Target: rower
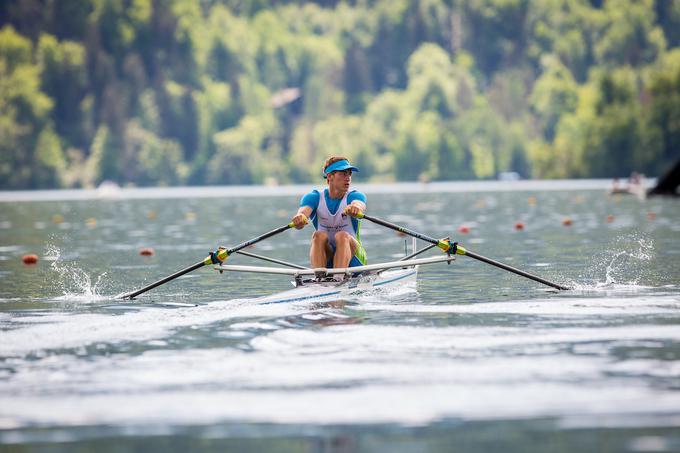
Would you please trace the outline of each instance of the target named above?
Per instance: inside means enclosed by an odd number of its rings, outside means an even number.
[[[342,268],[366,265],[366,253],[360,241],[360,221],[356,218],[366,210],[366,196],[361,192],[351,189],[352,174],[359,171],[346,157],[334,156],[327,159],[323,166],[323,175],[328,186],[322,191],[315,189],[301,197],[298,211],[292,219],[295,228],[302,229],[311,220],[315,230],[311,240],[310,259],[312,268]]]

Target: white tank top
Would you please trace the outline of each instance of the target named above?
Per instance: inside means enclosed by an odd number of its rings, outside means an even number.
[[[347,204],[347,197],[349,192],[345,194],[339,205],[335,214],[331,214],[325,199],[325,189],[320,194],[319,204],[316,211],[317,221],[317,230],[327,232],[329,242],[335,246],[335,242],[334,238],[336,233],[340,231],[347,231],[352,237],[356,237],[356,233],[351,220],[351,216],[344,214]]]

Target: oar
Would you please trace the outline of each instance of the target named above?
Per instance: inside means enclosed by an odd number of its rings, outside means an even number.
[[[223,262],[232,254],[242,249],[294,227],[292,222],[288,224],[277,228],[240,244],[230,249],[220,248],[201,261],[140,289],[127,293],[119,297],[123,299],[132,299],[141,294],[170,281],[204,266]]]
[[[458,254],[470,257],[505,270],[509,271],[535,281],[560,290],[569,290],[570,288],[564,286],[547,280],[519,269],[472,252],[468,250],[456,243],[452,243],[449,241],[436,239],[390,222],[371,216],[363,214],[359,214],[356,218],[362,218],[382,226],[395,230],[437,246],[449,254]]]

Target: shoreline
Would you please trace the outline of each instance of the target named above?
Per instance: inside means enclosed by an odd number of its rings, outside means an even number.
[[[112,200],[164,199],[250,197],[272,197],[297,196],[323,184],[320,180],[319,184],[271,185],[194,186],[120,188],[115,185],[97,189],[69,189],[0,191],[0,203],[39,201]],[[512,192],[531,191],[547,191],[610,190],[612,179],[568,179],[566,180],[525,180],[509,181],[487,180],[431,182],[363,183],[354,184],[353,187],[367,194],[398,193],[476,193],[506,191]],[[654,187],[657,178],[646,178],[645,188]]]

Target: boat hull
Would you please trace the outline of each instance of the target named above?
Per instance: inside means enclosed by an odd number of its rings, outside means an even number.
[[[374,291],[382,291],[416,281],[417,277],[418,266],[401,269],[395,269],[353,277],[340,282],[334,281],[323,281],[319,282],[305,281],[301,283],[294,289],[255,299],[256,304],[270,304],[304,302],[313,302],[344,299]]]

